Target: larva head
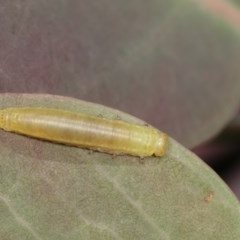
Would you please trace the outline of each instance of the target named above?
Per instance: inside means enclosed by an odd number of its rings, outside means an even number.
[[[155,156],[159,156],[160,157],[164,155],[166,151],[168,144],[168,137],[165,133],[159,132],[158,133],[158,134],[155,147],[154,154]]]

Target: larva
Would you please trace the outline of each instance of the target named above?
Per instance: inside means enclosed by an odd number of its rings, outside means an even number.
[[[153,128],[145,126],[132,124],[119,120],[115,120],[109,119],[73,112],[58,109],[44,108],[32,108],[7,108],[0,111],[0,128],[1,128],[7,131],[14,132],[41,139],[80,147],[99,151],[112,154],[127,154],[135,156],[144,157],[155,155],[156,156],[163,156],[167,146],[167,135]]]

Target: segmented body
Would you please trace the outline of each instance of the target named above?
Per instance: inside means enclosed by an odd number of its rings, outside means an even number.
[[[58,109],[44,108],[32,108],[9,108],[0,110],[0,128],[9,131],[18,133],[37,138],[65,144],[72,145],[95,150],[112,154],[126,154],[143,157],[155,155],[158,156],[163,156],[167,146],[167,135],[153,128],[145,126],[132,124],[122,121],[109,119],[73,112]]]

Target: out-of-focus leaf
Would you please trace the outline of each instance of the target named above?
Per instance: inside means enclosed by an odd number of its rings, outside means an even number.
[[[239,5],[240,5],[240,0],[230,0],[233,2]]]
[[[193,152],[210,165],[221,177],[229,186],[232,190],[238,197],[240,200],[240,177],[239,179],[240,173],[239,161],[240,155],[240,117],[239,112],[233,121],[229,123],[229,124],[219,136],[211,142],[207,143],[203,145],[193,149]]]
[[[240,150],[239,153],[239,157],[237,161],[239,162],[237,163],[232,167],[231,171],[227,172],[225,175],[225,180],[227,183],[231,188],[234,192],[240,201]]]
[[[218,137],[215,141],[205,144],[196,148],[192,149],[193,152],[210,165],[218,164],[217,162],[227,161],[228,156],[236,155],[236,154],[239,150],[239,143],[223,142],[219,141]]]
[[[235,240],[240,238],[240,210],[239,203],[218,176],[193,154],[171,139],[167,153],[163,158],[152,157],[141,160],[137,158],[128,156],[112,156],[108,154],[95,152],[90,155],[88,150],[46,142],[7,132],[0,131],[0,239],[14,240],[19,239],[23,240],[40,239],[62,240],[69,239],[73,240],[86,239],[96,240],[121,239],[175,240],[201,239]],[[0,100],[0,108],[10,107],[37,106],[59,108],[96,115],[101,114],[105,117],[113,118],[117,116],[126,121],[141,124],[141,121],[121,112],[101,106],[68,98],[52,96],[17,95],[1,95]]]
[[[154,0],[146,1],[142,0],[116,1],[98,0],[40,1],[0,0],[0,91],[5,92],[31,92],[50,93],[73,96],[83,99],[105,104],[122,110],[139,117],[164,130],[183,144],[190,147],[194,146],[207,139],[220,130],[232,117],[239,101],[240,77],[240,36],[238,30],[214,12],[201,5],[198,1],[182,0]]]
[[[240,109],[238,113],[239,114],[237,114],[233,120],[233,122],[232,120],[226,130],[228,132],[236,132],[236,134],[239,134],[240,132]]]
[[[240,180],[239,176],[240,176],[239,160],[240,155],[239,142],[239,137],[234,141],[230,142],[230,136],[224,133],[214,141],[194,149],[193,152],[196,154],[214,169],[228,185],[231,189],[238,197],[240,199],[239,191],[240,187]],[[224,143],[223,138],[225,136],[227,136],[226,140]],[[233,134],[230,135],[233,136]]]

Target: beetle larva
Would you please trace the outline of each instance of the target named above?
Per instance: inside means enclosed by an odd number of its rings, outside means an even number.
[[[22,134],[44,140],[82,147],[112,154],[126,154],[143,157],[155,155],[156,156],[163,156],[167,146],[167,135],[155,129],[150,127],[132,124],[118,120],[113,120],[69,111],[47,108],[7,108],[0,111],[0,128],[5,130]]]

